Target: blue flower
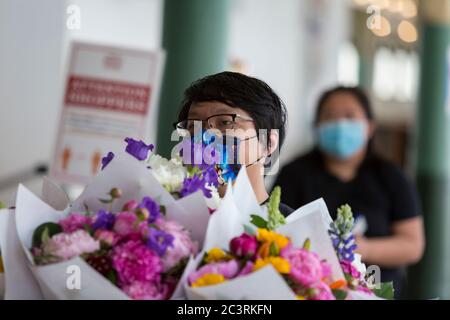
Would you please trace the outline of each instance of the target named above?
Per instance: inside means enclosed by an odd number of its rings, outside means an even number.
[[[109,230],[113,227],[115,220],[115,216],[113,213],[107,212],[103,210],[99,210],[97,213],[95,221],[92,226],[93,230],[101,229],[105,229]]]
[[[129,137],[125,139],[125,142],[127,142],[126,152],[130,154],[136,158],[141,161],[147,159],[149,151],[153,151],[154,147],[154,144],[146,145],[142,140],[138,141],[133,139]]]
[[[154,223],[161,215],[160,207],[154,200],[149,197],[144,197],[138,207],[140,208],[144,208],[148,210],[149,214],[148,222],[150,223]]]
[[[102,170],[112,161],[115,156],[113,152],[109,152],[106,156],[102,158],[102,166],[101,170]]]
[[[163,231],[152,228],[149,228],[148,241],[147,239],[146,245],[152,250],[156,252],[159,256],[163,256],[165,254],[168,247],[173,247],[174,236]]]

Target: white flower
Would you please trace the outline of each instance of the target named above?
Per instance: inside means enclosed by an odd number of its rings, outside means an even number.
[[[217,188],[212,185],[209,185],[205,188],[211,191],[211,198],[204,197],[208,208],[213,209],[217,209],[219,206],[221,202],[221,198],[217,189]]]
[[[354,255],[354,259],[352,263],[352,264],[357,270],[361,275],[361,278],[365,278],[364,277],[366,273],[366,266],[361,260],[361,255],[356,253]]]
[[[182,164],[180,157],[173,158],[169,160],[160,156],[161,155],[152,154],[149,159],[148,162],[150,166],[155,177],[168,192],[172,193],[180,191],[183,181],[187,175],[187,170]]]

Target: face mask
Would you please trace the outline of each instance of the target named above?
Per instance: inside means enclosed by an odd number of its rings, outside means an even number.
[[[321,150],[328,154],[344,160],[349,158],[358,152],[364,145],[366,141],[366,132],[367,126],[363,121],[349,120],[343,120],[339,121],[329,122],[323,124],[318,127],[318,145]]]

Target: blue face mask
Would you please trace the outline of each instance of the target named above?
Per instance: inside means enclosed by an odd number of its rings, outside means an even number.
[[[366,129],[367,127],[365,123],[361,121],[351,120],[343,120],[339,121],[329,122],[320,125],[318,128],[318,145],[321,150],[328,154],[344,160],[349,158],[362,149],[366,141]]]

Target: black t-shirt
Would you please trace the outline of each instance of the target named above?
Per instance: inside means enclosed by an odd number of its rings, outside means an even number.
[[[392,234],[391,227],[393,223],[399,221],[418,216],[420,212],[420,207],[416,189],[406,178],[399,168],[377,156],[368,156],[360,167],[355,178],[348,182],[343,182],[328,172],[325,168],[321,153],[316,149],[293,161],[282,169],[274,185],[279,185],[282,191],[281,200],[289,206],[296,209],[319,198],[323,198],[333,219],[336,217],[337,208],[345,204],[349,204],[355,216],[362,215],[366,218],[368,227],[365,236],[369,238],[388,236]],[[400,291],[401,269],[382,269],[381,277],[383,281],[394,281],[398,292]]]

